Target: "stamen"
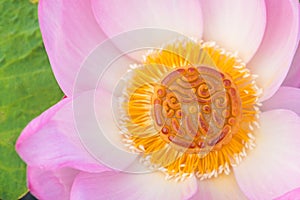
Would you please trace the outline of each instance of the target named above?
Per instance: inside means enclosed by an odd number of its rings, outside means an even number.
[[[213,42],[206,42],[191,40],[179,40],[164,46],[159,50],[151,50],[146,54],[143,65],[132,65],[129,75],[124,77],[126,84],[123,90],[123,95],[120,99],[121,118],[119,120],[121,124],[121,132],[129,148],[143,154],[143,162],[148,166],[159,170],[166,174],[167,179],[171,178],[180,181],[194,174],[201,180],[216,177],[222,173],[229,174],[232,167],[238,165],[247,154],[248,149],[254,149],[254,131],[258,127],[259,107],[258,99],[261,91],[256,85],[255,78],[236,54],[231,53],[219,47]]]

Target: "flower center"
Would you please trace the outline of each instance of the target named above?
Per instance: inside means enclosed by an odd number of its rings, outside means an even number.
[[[152,50],[145,58],[142,64],[133,66],[124,77],[122,83],[122,93],[119,102],[121,112],[119,119],[121,133],[124,137],[124,141],[130,150],[140,153],[144,159],[144,163],[166,173],[168,177],[174,177],[180,180],[190,175],[194,174],[201,179],[215,177],[222,173],[228,174],[233,166],[237,165],[246,155],[246,151],[254,147],[254,141],[253,130],[256,125],[259,111],[258,104],[258,99],[260,92],[255,83],[255,78],[237,56],[225,50],[210,42],[205,43],[201,41],[178,40],[158,50]]]
[[[160,135],[162,139],[176,148],[187,153],[197,153],[204,155],[213,150],[217,150],[221,149],[222,145],[229,143],[238,126],[240,115],[241,103],[235,86],[233,85],[230,77],[212,68],[203,66],[197,67],[189,67],[176,69],[168,74],[159,84],[155,86],[155,90],[152,96],[153,112],[156,127],[160,130]]]

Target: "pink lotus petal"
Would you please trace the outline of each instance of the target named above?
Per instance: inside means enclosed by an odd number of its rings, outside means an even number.
[[[237,182],[242,190],[249,199],[271,199],[282,195],[291,190],[300,186],[300,158],[300,139],[299,135],[300,131],[300,119],[298,115],[291,111],[285,110],[272,110],[261,114],[260,121],[261,128],[256,132],[256,146],[249,154],[234,170]]]
[[[79,171],[74,169],[68,168],[63,168],[51,171],[52,170],[46,170],[41,168],[28,166],[27,170],[28,184],[28,188],[33,195],[39,199],[70,199],[70,194],[71,188],[74,180]]]
[[[163,44],[165,44],[176,38],[187,36],[192,36],[198,38],[202,38],[202,13],[199,1],[177,1],[175,2],[171,0],[159,1],[144,1],[130,0],[124,1],[112,0],[108,2],[102,1],[92,0],[92,5],[94,13],[99,25],[109,38],[115,38],[114,36],[120,35],[128,37],[117,42],[116,40],[112,41],[121,52],[132,52],[128,56],[136,60],[141,61],[143,56],[147,53],[149,49],[158,48]]]
[[[132,152],[124,143],[125,138],[120,135],[121,131],[114,117],[111,99],[112,97],[111,93],[100,89],[99,90],[86,92],[77,97],[73,102],[74,116],[74,120],[76,121],[76,125],[78,136],[88,152],[103,165],[107,166],[113,170],[130,172],[132,171],[136,173],[141,172],[149,171],[149,168],[145,167],[140,161],[140,154]]]
[[[282,83],[288,71],[294,55],[297,45],[299,19],[298,0],[266,0],[267,18],[267,22],[266,31],[261,45],[254,57],[248,64],[248,66],[255,74],[259,75],[257,80],[260,87],[264,89],[264,93],[261,99],[262,101],[271,97],[278,89]]]
[[[242,192],[236,182],[233,174],[229,174],[231,175],[223,175],[219,177],[201,181],[198,181],[198,190],[195,194],[190,200],[208,199],[210,200],[231,199],[245,200],[247,199]]]
[[[287,86],[296,87],[300,87],[300,45],[298,45],[298,48],[293,59],[293,61],[291,67],[287,76],[283,84],[283,85]]]
[[[197,182],[195,177],[187,178],[185,181],[179,182],[172,180],[166,180],[164,174],[160,172],[144,174],[131,174],[111,172],[105,172],[96,174],[88,173],[80,173],[75,180],[71,193],[71,200],[93,199],[95,200],[116,199],[129,200],[136,199],[151,200],[156,199],[177,200],[187,199],[193,195],[197,188]]]
[[[265,30],[266,20],[266,10],[264,1],[257,0],[245,1],[225,0],[226,1],[212,0],[201,0],[201,5],[203,8],[204,32],[203,34],[204,40],[212,40],[217,42],[217,44],[233,52],[237,51],[240,57],[246,62],[250,60],[255,53],[259,46]]]
[[[81,65],[80,71],[77,75],[75,83],[73,92],[73,96],[76,96],[80,94],[88,91],[95,90],[100,84],[103,89],[111,92],[115,89],[116,85],[120,80],[124,74],[130,69],[130,64],[136,64],[137,62],[131,59],[125,54],[116,49],[116,47],[111,42],[115,39],[119,42],[126,40],[128,38],[125,36],[121,38],[114,38],[110,40],[107,40],[99,45],[87,56],[85,60]]]
[[[73,85],[78,71],[83,60],[93,48],[105,39],[106,37],[99,27],[94,17],[90,3],[90,1],[80,0],[71,1],[65,0],[40,0],[39,5],[39,21],[44,43],[49,57],[50,62],[57,80],[64,93],[68,96],[72,96]]]
[[[275,199],[278,200],[300,200],[300,188],[298,188],[296,189],[291,191]]]
[[[275,109],[286,109],[291,110],[300,115],[300,108],[299,104],[300,96],[300,90],[299,88],[285,87],[280,87],[278,91],[269,99],[263,103],[262,110],[265,111]]]
[[[144,1],[130,0],[124,1],[112,0],[108,2],[106,1],[102,1],[92,0],[92,4],[95,16],[100,26],[109,37],[114,36],[120,33],[140,28],[155,28],[172,30],[186,35],[201,38],[202,34],[202,16],[200,4],[198,1],[181,1],[175,2],[171,0],[159,1]]]
[[[29,124],[23,131],[17,141],[16,150],[21,157],[28,165],[33,166],[45,167],[49,170],[64,167],[71,167],[77,169],[89,171],[102,171],[107,169],[99,164],[85,149],[82,145],[79,137],[77,134],[73,114],[71,98],[66,98],[29,123]]]

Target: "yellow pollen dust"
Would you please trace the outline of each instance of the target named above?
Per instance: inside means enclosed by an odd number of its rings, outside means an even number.
[[[31,3],[36,4],[40,1],[38,0],[30,0]]]
[[[246,150],[254,147],[253,127],[257,124],[259,110],[257,104],[259,91],[255,84],[254,78],[243,62],[234,55],[212,43],[199,41],[185,40],[178,40],[165,46],[160,50],[153,50],[145,58],[143,63],[132,68],[124,90],[121,104],[123,109],[122,132],[129,146],[136,151],[140,152],[147,164],[161,170],[169,176],[181,179],[193,174],[202,179],[216,177],[222,173],[230,173],[231,167],[237,165],[246,154]]]

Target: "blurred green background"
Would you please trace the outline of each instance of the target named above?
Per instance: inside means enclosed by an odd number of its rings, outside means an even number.
[[[38,24],[37,9],[37,4],[33,3],[28,0],[7,0],[0,3],[0,101],[0,199],[5,200],[9,200],[16,199],[27,191],[26,180],[26,166],[18,156],[15,151],[15,142],[25,125],[52,105],[59,101],[64,96],[59,88],[52,73],[51,69],[43,44]]]

